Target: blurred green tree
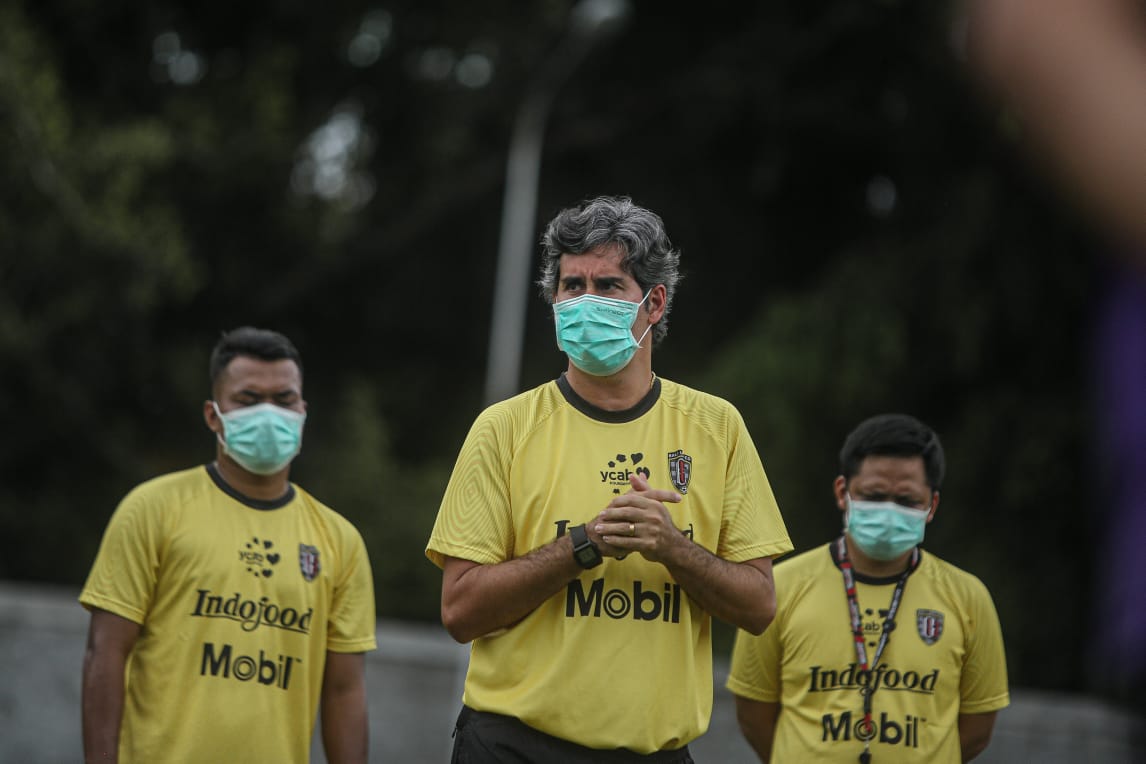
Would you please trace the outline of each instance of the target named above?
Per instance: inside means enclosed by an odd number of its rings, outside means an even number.
[[[240,324],[271,326],[292,336],[306,361],[307,442],[294,477],[361,528],[373,558],[380,615],[437,619],[439,575],[422,552],[451,463],[481,402],[505,150],[514,113],[526,83],[562,33],[571,2],[339,2],[317,10],[292,0],[227,4],[13,0],[0,5],[0,471],[0,576],[80,585],[114,504],[136,481],[212,458],[213,440],[200,423],[208,351],[220,332]],[[629,29],[580,68],[556,100],[546,141],[538,225],[558,208],[597,193],[625,193],[662,214],[688,271],[656,372],[727,397],[743,410],[799,548],[825,541],[840,525],[827,494],[840,441],[860,418],[883,409],[909,410],[937,427],[949,450],[949,481],[927,545],[982,577],[997,597],[1016,684],[1073,689],[1085,683],[1078,631],[1043,638],[1050,617],[1088,617],[1086,332],[1093,237],[1013,159],[1014,125],[983,106],[962,70],[955,4],[876,0],[724,5],[699,11],[637,0]],[[531,301],[523,388],[553,378],[562,369],[544,304]]]

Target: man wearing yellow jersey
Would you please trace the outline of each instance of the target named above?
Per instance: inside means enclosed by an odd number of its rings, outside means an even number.
[[[758,455],[737,411],[721,399],[657,377],[652,372],[652,343],[662,339],[679,276],[679,259],[658,216],[625,198],[601,197],[558,213],[543,235],[542,295],[553,308],[558,346],[568,357],[568,368],[558,379],[487,408],[475,421],[459,455],[426,551],[443,570],[442,621],[455,640],[473,643],[454,746],[454,762],[691,762],[687,744],[707,730],[712,702],[711,616],[760,634],[775,613],[771,559],[792,548]]]
[[[727,686],[735,695],[740,728],[763,762],[853,762],[942,764],[970,761],[988,746],[997,711],[1010,703],[1000,625],[989,592],[977,578],[920,549],[925,527],[936,513],[945,465],[942,447],[934,431],[911,416],[890,413],[865,420],[847,438],[840,453],[840,473],[834,483],[835,500],[844,517],[844,534],[835,540],[776,566],[777,618],[762,637],[739,632]]]
[[[203,405],[204,419],[217,440],[215,462],[145,482],[126,495],[111,519],[80,601],[92,613],[81,682],[85,761],[127,764],[229,762],[276,764],[307,761],[317,709],[321,706],[322,738],[329,763],[364,764],[367,760],[367,724],[363,653],[375,647],[374,597],[369,561],[360,535],[348,521],[287,480],[291,462],[300,450],[306,404],[302,396],[302,367],[298,352],[286,336],[246,326],[223,335],[209,360],[212,398]]]

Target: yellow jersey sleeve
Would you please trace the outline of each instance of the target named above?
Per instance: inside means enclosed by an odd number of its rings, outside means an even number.
[[[375,649],[376,645],[375,628],[375,603],[372,572],[365,546],[360,534],[350,523],[343,521],[340,525],[343,560],[339,579],[335,582],[328,625],[327,649],[333,652],[346,653],[362,652]]]
[[[103,609],[139,624],[143,623],[150,608],[156,585],[163,545],[161,514],[149,499],[154,494],[136,488],[123,499],[115,511],[104,533],[97,556],[81,594],[80,601],[85,607]]]
[[[725,686],[734,694],[753,700],[764,702],[780,702],[781,692],[779,670],[781,665],[780,646],[777,636],[781,629],[778,616],[762,635],[756,636],[738,629],[734,646],[729,676]]]
[[[791,551],[793,547],[773,492],[756,448],[739,413],[733,407],[727,406],[730,413],[728,459],[725,504],[719,546],[715,554],[734,563],[762,557],[776,557]]]
[[[513,525],[509,492],[509,474],[512,455],[512,423],[501,407],[495,406],[481,413],[471,428],[463,445],[445,492],[426,551],[427,557],[441,568],[447,556],[488,564],[504,561],[512,556]]]
[[[990,594],[978,578],[968,576],[969,580],[966,652],[960,684],[960,713],[983,713],[997,710],[1009,705],[1009,696],[1006,660],[1000,623]]]

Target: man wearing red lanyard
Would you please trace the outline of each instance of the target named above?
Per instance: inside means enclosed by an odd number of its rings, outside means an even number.
[[[911,416],[887,413],[862,422],[844,441],[834,490],[837,506],[843,512],[844,532],[839,538],[780,564],[774,569],[778,615],[763,635],[738,634],[727,686],[735,695],[741,730],[762,761],[939,763],[970,761],[988,745],[997,711],[1010,703],[1000,625],[990,594],[976,577],[920,549],[926,525],[935,517],[945,465],[942,447],[934,431]]]

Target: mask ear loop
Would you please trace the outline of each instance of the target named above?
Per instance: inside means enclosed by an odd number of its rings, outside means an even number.
[[[223,448],[224,453],[230,454],[225,438],[226,428],[226,421],[221,411],[218,406],[216,401],[212,401],[212,404],[222,426],[222,431],[216,433],[217,441]]]
[[[226,421],[221,411],[218,406],[216,401],[211,401],[217,416],[223,428],[223,433],[217,433],[217,436],[221,436],[225,434],[226,428]]]
[[[637,344],[638,348],[642,348],[641,343],[648,334],[654,324],[650,323],[643,334],[637,340]],[[638,309],[638,316],[640,307],[647,301],[648,297],[651,293],[651,288],[637,305]]]
[[[642,348],[641,343],[644,339],[652,328],[653,324],[650,323],[645,331],[637,341],[637,346]]]

